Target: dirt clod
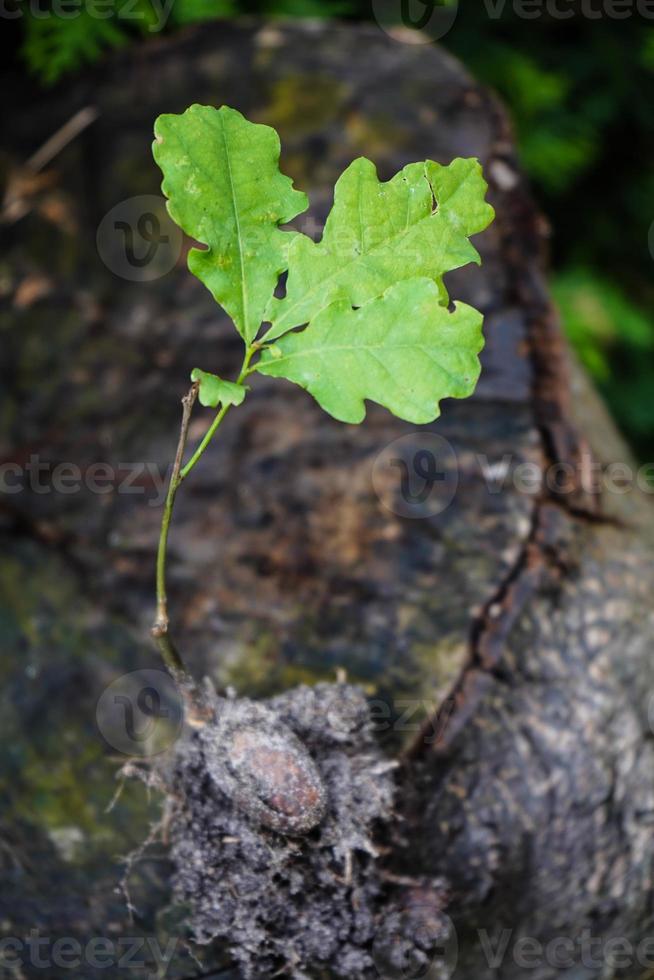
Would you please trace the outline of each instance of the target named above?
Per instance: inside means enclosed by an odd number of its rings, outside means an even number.
[[[384,885],[378,866],[376,840],[393,813],[395,764],[384,757],[374,742],[366,698],[358,688],[344,684],[319,684],[313,688],[299,687],[264,703],[209,694],[214,720],[180,740],[171,771],[165,777],[171,800],[170,838],[175,869],[173,885],[176,898],[190,908],[190,926],[197,943],[223,939],[245,978],[271,977],[278,971],[296,979],[318,975],[328,965],[332,976],[352,979],[377,976],[372,950],[382,924],[388,920],[388,904],[380,914]]]

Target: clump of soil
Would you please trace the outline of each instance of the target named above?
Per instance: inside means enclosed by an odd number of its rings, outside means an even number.
[[[381,868],[378,840],[388,836],[394,803],[396,763],[383,756],[375,741],[364,692],[349,684],[301,686],[264,702],[221,696],[207,683],[195,726],[178,741],[173,759],[154,777],[163,783],[169,799],[168,831],[174,868],[173,889],[175,898],[189,909],[189,928],[196,943],[223,942],[246,980],[282,975],[298,980],[327,975],[357,980],[424,975],[406,970],[422,969],[432,961],[431,949],[448,938],[438,883],[401,882],[402,901],[393,899]]]
[[[299,980],[310,966],[329,965],[337,977],[362,977],[373,964],[369,950],[375,936],[381,883],[376,871],[374,833],[392,816],[394,792],[393,763],[382,757],[373,739],[367,704],[360,690],[347,684],[320,684],[313,688],[300,687],[264,703],[211,696],[212,719],[179,745],[170,783],[176,795],[170,828],[176,897],[191,909],[190,925],[197,943],[223,939],[245,978],[270,977],[280,969]],[[262,824],[269,810],[280,815],[276,828]],[[308,829],[303,834],[292,818],[303,815]],[[293,790],[299,791],[300,801],[293,801]],[[312,772],[304,773],[307,756]],[[256,757],[258,751],[264,756],[260,766]]]

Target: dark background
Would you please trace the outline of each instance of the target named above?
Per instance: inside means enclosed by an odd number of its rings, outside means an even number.
[[[460,0],[454,24],[440,42],[462,59],[476,77],[494,88],[511,108],[523,162],[541,206],[551,224],[552,288],[574,348],[608,401],[620,426],[640,459],[649,460],[654,452],[654,291],[652,284],[654,233],[649,236],[654,216],[654,20],[645,18],[636,1],[613,8],[611,0],[543,0],[541,15],[526,20],[518,3],[489,0]],[[4,10],[21,15],[5,21],[4,28],[15,40],[15,65],[36,98],[43,87],[65,86],[70,77],[117,47],[158,43],[151,0],[103,0],[114,13],[104,20],[89,16],[85,5],[90,0],[11,0]],[[200,20],[255,14],[373,20],[379,7],[366,0],[174,0],[163,31],[170,34]],[[74,18],[41,16],[52,4],[73,3]],[[409,15],[418,19],[428,11],[423,0],[410,0]],[[403,0],[391,0],[385,5],[403,20]],[[557,10],[574,16],[554,16]]]

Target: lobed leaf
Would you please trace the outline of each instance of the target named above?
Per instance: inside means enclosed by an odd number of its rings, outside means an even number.
[[[235,109],[193,105],[180,115],[166,114],[156,120],[153,154],[164,175],[162,189],[168,200],[168,210],[174,221],[190,236],[205,245],[206,249],[192,248],[188,257],[189,268],[206,286],[231,317],[244,340],[249,343],[256,335],[280,274],[286,269],[286,250],[295,233],[280,231],[279,225],[289,221],[308,207],[306,195],[293,189],[291,179],[281,174],[278,166],[280,150],[279,137],[273,128],[249,122]]]
[[[214,374],[195,368],[191,373],[191,380],[199,383],[198,397],[202,406],[215,408],[220,404],[240,405],[244,400],[247,390],[246,386],[239,383],[227,381]]]
[[[477,159],[456,159],[446,167],[431,160],[407,165],[388,182],[380,182],[374,165],[365,158],[356,159],[340,177],[335,187],[334,202],[320,243],[278,227],[306,208],[306,199],[279,170],[279,139],[271,128],[250,123],[235,110],[194,105],[180,116],[165,115],[156,120],[154,154],[164,174],[163,186],[171,216],[188,233],[207,247],[190,251],[189,266],[230,314],[248,347],[257,336],[263,319],[271,322],[256,369],[265,374],[284,377],[306,388],[325,410],[340,420],[356,423],[365,417],[365,400],[376,401],[400,417],[419,425],[437,418],[442,397],[465,397],[473,392],[480,370],[478,355],[483,345],[481,314],[462,303],[451,311],[443,277],[449,271],[481,260],[469,237],[483,230],[494,218],[493,208],[484,200],[487,186]],[[196,369],[191,377],[200,382],[199,400],[206,405],[241,404],[246,388]],[[285,297],[273,297],[279,275],[288,269]]]
[[[432,161],[407,165],[388,182],[379,182],[374,164],[365,158],[358,158],[343,172],[335,187],[333,208],[327,220],[322,240],[317,244],[304,235],[297,235],[290,244],[288,255],[289,271],[285,298],[272,300],[268,312],[272,325],[263,338],[268,341],[278,338],[289,330],[309,322],[338,297],[347,298],[351,306],[361,306],[399,281],[421,277],[430,278],[438,287],[438,304],[447,305],[448,297],[443,281],[444,273],[480,259],[468,236],[483,230],[493,220],[494,210],[485,200],[486,184],[478,161],[474,159],[456,159],[446,167]]]
[[[377,402],[399,417],[418,425],[432,421],[440,415],[439,401],[446,397],[464,398],[473,393],[480,371],[478,355],[483,346],[481,313],[459,302],[452,313],[439,304],[440,286],[431,279],[421,278],[400,282],[358,309],[352,309],[349,299],[341,298],[319,312],[305,330],[288,333],[263,352],[257,368],[263,374],[286,378],[309,391],[325,411],[343,422],[360,423],[365,416],[365,398]]]

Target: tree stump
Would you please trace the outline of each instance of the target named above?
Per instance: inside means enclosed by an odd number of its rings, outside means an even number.
[[[26,108],[22,89],[3,91],[15,140],[4,158],[13,168],[81,107],[95,105],[100,116],[52,162],[47,179],[25,190],[27,214],[9,228],[9,259],[3,281],[6,405],[0,424],[2,455],[13,467],[2,498],[4,666],[2,723],[3,796],[0,919],[7,936],[88,937],[175,936],[177,927],[162,912],[167,903],[165,851],[147,853],[130,876],[136,921],[130,925],[117,885],[123,855],[141,842],[158,811],[138,786],[128,786],[109,813],[118,758],[96,730],[96,701],[116,675],[158,663],[148,638],[163,471],[173,457],[179,400],[195,365],[224,374],[235,366],[239,348],[223,316],[186,270],[183,248],[172,271],[149,283],[123,279],[108,270],[95,238],[103,216],[122,200],[159,193],[160,178],[148,151],[154,117],[197,102],[230,105],[280,131],[283,168],[311,198],[311,210],[298,227],[317,233],[329,209],[334,180],[354,156],[370,156],[385,179],[411,160],[480,157],[498,219],[476,242],[484,264],[449,275],[450,293],[486,315],[483,377],[472,400],[445,403],[443,418],[418,432],[372,405],[361,427],[344,426],[323,415],[304,391],[262,377],[180,493],[171,543],[170,602],[178,643],[194,672],[257,697],[346,672],[370,694],[383,744],[403,759],[399,814],[407,843],[388,858],[395,876],[444,877],[458,942],[457,977],[475,980],[519,978],[641,976],[654,964],[653,950],[636,950],[651,925],[654,762],[649,698],[654,689],[651,506],[638,487],[608,493],[606,466],[629,458],[605,412],[580,372],[570,365],[544,279],[547,226],[529,196],[504,108],[440,48],[413,46],[370,25],[214,23],[125,53]],[[408,445],[412,453],[433,451],[439,482],[425,504],[413,483],[402,497],[401,467],[391,462]],[[52,490],[53,468],[65,462],[80,467],[82,490]],[[633,954],[610,966],[603,944],[613,936],[630,943]],[[197,969],[179,943],[167,976],[192,976]],[[109,493],[89,487],[89,466],[110,465]],[[47,975],[68,977],[71,970],[51,964]],[[143,976],[143,968],[125,964],[122,976]],[[550,943],[559,936],[576,944],[572,951]],[[87,960],[84,976],[106,975]],[[40,974],[27,958],[23,975]]]

